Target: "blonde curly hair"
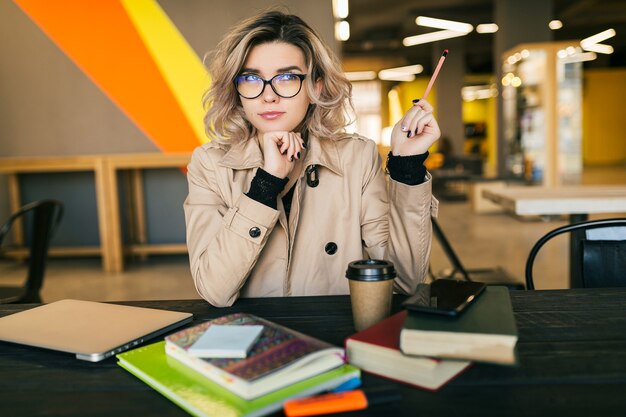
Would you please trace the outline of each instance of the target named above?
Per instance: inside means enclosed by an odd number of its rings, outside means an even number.
[[[349,122],[348,115],[352,109],[351,96],[352,86],[343,73],[338,59],[314,30],[298,17],[274,9],[249,18],[237,24],[218,45],[214,52],[210,70],[212,84],[203,96],[203,104],[206,110],[204,121],[207,136],[218,143],[232,143],[248,139],[256,135],[256,130],[246,118],[233,80],[240,72],[249,53],[253,47],[265,43],[282,42],[294,45],[302,50],[308,70],[304,85],[312,102],[299,129],[304,135],[311,134],[320,138],[332,138],[344,130]],[[317,80],[322,82],[321,94],[317,95],[314,88]]]

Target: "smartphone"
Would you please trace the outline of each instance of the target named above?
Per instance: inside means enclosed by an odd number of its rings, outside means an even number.
[[[449,279],[438,279],[429,284],[419,284],[414,295],[404,301],[403,307],[411,311],[439,314],[451,316],[455,316],[463,312],[481,294],[485,287],[484,283],[472,281],[464,281]]]

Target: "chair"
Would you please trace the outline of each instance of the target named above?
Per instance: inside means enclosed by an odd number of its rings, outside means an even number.
[[[0,228],[0,256],[7,254],[9,247],[3,243],[9,231],[14,230],[17,221],[24,220],[23,224],[29,236],[27,240],[28,250],[28,271],[26,279],[22,285],[8,286],[0,286],[0,303],[41,303],[41,298],[39,293],[42,286],[46,267],[49,243],[63,215],[63,203],[56,200],[42,200],[27,204],[11,216]]]
[[[514,278],[509,275],[502,267],[469,269],[465,268],[460,259],[452,247],[449,241],[435,218],[431,218],[434,234],[441,246],[452,267],[452,270],[442,275],[436,276],[429,270],[432,279],[449,278],[455,279],[459,274],[465,281],[474,281],[483,282],[489,285],[501,285],[506,286],[510,289],[523,290],[524,286],[522,283],[516,282]]]
[[[562,226],[549,232],[539,239],[532,248],[527,259],[525,270],[526,287],[530,290],[534,289],[533,274],[533,267],[536,256],[544,244],[556,236],[566,233],[573,233],[571,238],[575,240],[572,244],[576,247],[580,247],[580,251],[573,251],[573,257],[578,255],[578,259],[572,259],[569,267],[578,267],[580,271],[574,271],[580,274],[582,288],[619,287],[626,287],[626,237],[616,236],[607,241],[606,236],[608,230],[615,232],[615,227],[625,227],[623,230],[626,234],[626,218],[617,218],[615,219],[608,219],[585,221]],[[585,237],[590,230],[595,236]]]

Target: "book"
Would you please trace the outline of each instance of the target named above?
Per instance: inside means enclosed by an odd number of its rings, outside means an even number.
[[[252,417],[266,415],[280,410],[284,402],[290,399],[305,397],[330,390],[348,381],[361,378],[359,369],[346,364],[250,401],[245,400],[167,355],[165,351],[165,342],[163,341],[122,353],[117,355],[118,365],[134,375],[193,416],[205,417],[212,416]]]
[[[516,325],[508,289],[503,286],[488,286],[483,294],[463,313],[457,317],[445,317],[436,315],[410,312],[405,319],[400,336],[400,347],[403,353],[411,355],[420,355],[443,358],[450,358],[513,365],[518,361],[515,349],[518,337]]]
[[[264,326],[253,325],[245,326],[212,325],[188,348],[187,352],[193,356],[199,357],[218,358],[245,358],[253,345],[260,336]]]
[[[245,399],[252,399],[326,371],[340,366],[345,363],[345,353],[343,349],[261,318],[246,313],[235,313],[218,318],[175,333],[166,337],[166,354],[178,360],[231,391]],[[264,327],[261,335],[245,359],[221,358],[198,358],[189,354],[188,349],[209,327],[215,325],[260,325]]]
[[[427,390],[436,391],[450,380],[470,366],[470,361],[455,361],[434,359],[426,357],[407,356],[402,353],[399,346],[399,338],[403,323],[407,315],[407,311],[402,311],[370,327],[347,338],[345,344],[348,362],[364,371],[405,383]]]

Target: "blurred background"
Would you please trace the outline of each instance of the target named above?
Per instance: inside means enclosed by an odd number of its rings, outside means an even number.
[[[115,225],[125,248],[138,242],[132,213],[141,210],[143,229],[143,252],[125,250],[122,269],[103,271],[100,258],[103,229],[94,169],[77,169],[73,157],[100,156],[186,153],[207,140],[203,133],[201,95],[211,82],[202,61],[210,62],[210,52],[233,24],[268,7],[280,6],[306,20],[339,55],[347,76],[353,82],[354,122],[349,128],[376,141],[383,157],[387,154],[390,129],[416,98],[420,98],[444,49],[450,52],[429,97],[442,129],[442,138],[432,149],[427,164],[433,175],[434,195],[441,200],[440,223],[461,258],[474,265],[503,265],[520,282],[523,276],[523,263],[532,244],[543,233],[567,221],[559,216],[514,217],[482,198],[481,188],[495,184],[543,185],[626,184],[626,119],[621,101],[626,94],[626,1],[621,0],[496,0],[362,0],[286,1],[128,0],[42,2],[31,0],[0,1],[0,146],[0,172],[0,219],[4,219],[18,206],[44,197],[63,200],[67,213],[52,243],[54,250],[43,294],[45,302],[69,296],[96,299],[195,298],[184,247],[185,229],[182,204],[187,192],[184,170],[177,166],[140,167],[128,164],[114,172],[119,191],[117,205],[121,214]],[[565,240],[554,247],[543,262],[546,287],[567,287]],[[51,162],[58,157],[71,166],[14,174],[10,161],[33,157]],[[432,270],[445,269],[449,261],[434,241]],[[125,171],[140,172],[140,208]]]

